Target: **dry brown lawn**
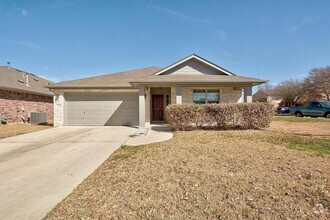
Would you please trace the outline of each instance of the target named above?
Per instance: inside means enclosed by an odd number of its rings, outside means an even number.
[[[329,122],[298,122],[278,121],[273,121],[270,126],[267,130],[285,133],[290,133],[307,135],[326,136],[330,136],[330,119]]]
[[[28,133],[45,129],[49,128],[53,125],[42,125],[26,124],[16,123],[18,124],[14,124],[0,125],[0,139],[4,138],[18,135]]]
[[[330,136],[315,137],[291,134],[285,134],[271,130],[279,124],[273,124],[270,130],[258,131],[204,131],[176,132],[174,138],[165,142],[135,147],[124,146],[118,150],[68,196],[47,215],[46,219],[329,219],[330,194],[329,196]],[[322,147],[313,149],[314,145]],[[302,126],[299,122],[296,126]]]

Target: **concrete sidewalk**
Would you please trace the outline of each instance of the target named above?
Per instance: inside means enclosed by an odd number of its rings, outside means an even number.
[[[165,141],[170,139],[173,137],[173,133],[169,127],[165,124],[153,124],[146,128],[147,129],[147,134],[146,136],[142,135],[134,137],[129,138],[124,144],[124,145],[135,146]]]

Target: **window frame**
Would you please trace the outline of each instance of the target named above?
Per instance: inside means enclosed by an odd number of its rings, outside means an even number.
[[[221,92],[220,89],[193,89],[193,91],[192,100],[194,104],[220,104],[221,97],[220,96]],[[202,91],[202,90],[206,92],[204,92],[205,96],[205,100],[203,101],[198,100],[194,100],[194,95],[195,91],[201,91]],[[208,99],[208,95],[209,91],[213,91],[213,94],[215,90],[216,91],[218,92],[219,99],[217,100],[210,100]],[[198,92],[200,93],[202,92]]]

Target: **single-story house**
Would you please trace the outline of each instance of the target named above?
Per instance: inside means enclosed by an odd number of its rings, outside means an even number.
[[[151,67],[93,77],[59,83],[48,86],[54,93],[54,126],[71,125],[126,125],[143,127],[148,126],[150,123],[165,122],[165,107],[171,104],[194,103],[202,104],[205,103],[235,103],[241,101],[242,91],[244,89],[244,102],[252,102],[252,87],[267,82],[267,80],[239,76],[195,54],[193,54],[164,68],[155,67]]]
[[[0,66],[0,114],[6,118],[7,118],[7,122],[22,122],[22,118],[26,120],[29,116],[29,112],[46,112],[48,120],[53,120],[53,93],[48,88],[44,87],[52,84],[52,82],[34,74],[30,73],[7,66]]]
[[[284,107],[285,104],[282,99],[278,93],[278,91],[274,89],[269,90],[259,89],[253,96],[253,101],[256,102],[266,102],[270,103],[276,107]]]

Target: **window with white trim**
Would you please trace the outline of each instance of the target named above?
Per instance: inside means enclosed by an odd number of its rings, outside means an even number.
[[[220,103],[220,91],[215,89],[197,89],[193,90],[193,103],[198,104],[205,104]]]

